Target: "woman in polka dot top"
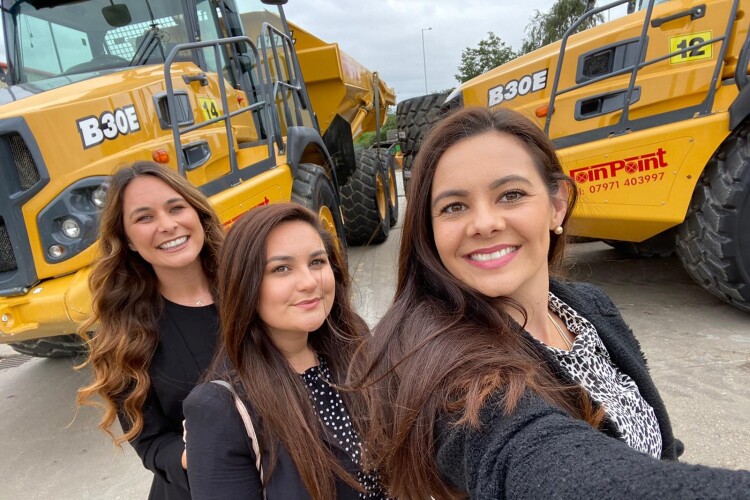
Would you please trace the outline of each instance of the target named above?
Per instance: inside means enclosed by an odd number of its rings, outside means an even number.
[[[189,480],[193,499],[225,498],[242,499],[384,499],[376,473],[361,462],[365,405],[360,394],[340,389],[353,354],[369,331],[365,323],[354,311],[350,302],[350,280],[337,243],[321,226],[314,213],[296,204],[277,204],[257,208],[241,218],[230,231],[219,260],[219,306],[222,334],[219,351],[205,383],[198,385],[184,402]],[[217,379],[229,382],[247,406],[255,429],[262,462],[263,478],[257,468],[255,452],[229,390],[209,381]]]

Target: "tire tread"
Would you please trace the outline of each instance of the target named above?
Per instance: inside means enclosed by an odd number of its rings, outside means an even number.
[[[87,353],[88,349],[86,344],[82,338],[76,334],[66,334],[57,336],[43,337],[9,344],[17,352],[30,356],[48,358],[67,358],[81,356]]]
[[[750,248],[742,248],[739,239],[750,223],[750,155],[748,132],[750,128],[746,125],[731,135],[709,162],[698,182],[685,221],[680,227],[677,237],[677,253],[688,274],[712,294],[742,310],[750,312]]]
[[[345,228],[347,243],[351,245],[365,245],[371,243],[382,243],[387,239],[390,227],[389,210],[386,210],[385,220],[381,220],[377,204],[377,198],[376,175],[384,176],[379,163],[377,153],[373,150],[365,150],[360,157],[355,170],[349,180],[341,189],[342,205],[345,221]]]

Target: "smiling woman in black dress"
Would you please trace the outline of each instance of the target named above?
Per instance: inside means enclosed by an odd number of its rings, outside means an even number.
[[[128,440],[154,477],[149,498],[158,500],[189,499],[183,426],[182,403],[210,362],[218,335],[217,311],[214,305],[216,261],[223,238],[223,228],[207,199],[181,176],[164,166],[149,162],[141,162],[117,171],[111,178],[100,224],[99,257],[89,278],[93,297],[93,315],[78,331],[87,332],[96,324],[96,333],[90,341],[90,355],[85,364],[92,368],[93,383],[79,390],[78,404],[95,404],[95,395],[103,399],[104,413],[99,427],[113,438],[116,445]],[[112,429],[116,416],[124,432],[116,436]]]

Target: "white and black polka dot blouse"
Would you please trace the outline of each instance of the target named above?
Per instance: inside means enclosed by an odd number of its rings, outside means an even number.
[[[333,437],[346,452],[354,463],[359,467],[361,459],[361,441],[354,428],[338,391],[327,382],[333,378],[324,358],[319,356],[319,365],[308,369],[301,375],[309,391],[310,398],[321,420]],[[359,498],[368,499],[387,499],[386,495],[382,493],[378,478],[376,473],[366,473],[359,469],[356,478],[366,491],[359,493]]]
[[[566,351],[550,346],[546,346],[567,373],[591,395],[592,399],[603,406],[608,417],[614,424],[620,438],[632,448],[656,458],[661,458],[662,443],[659,425],[652,407],[643,399],[634,381],[614,365],[594,326],[556,296],[549,292],[549,306],[564,322],[568,329],[575,337],[571,351]]]

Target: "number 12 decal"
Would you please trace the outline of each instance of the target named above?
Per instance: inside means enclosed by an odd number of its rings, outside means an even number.
[[[712,39],[712,31],[705,31],[672,37],[669,38],[670,52],[674,52],[685,49],[691,49],[677,55],[670,57],[670,64],[676,64],[690,62],[697,60],[708,59],[712,59],[712,44],[700,46],[700,44]]]

